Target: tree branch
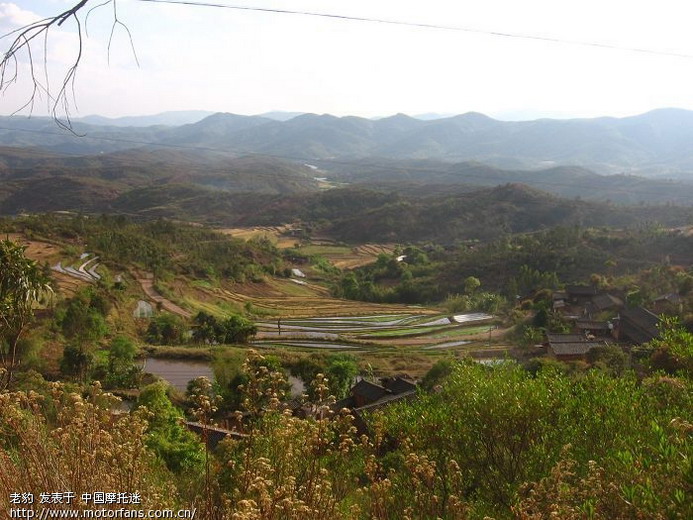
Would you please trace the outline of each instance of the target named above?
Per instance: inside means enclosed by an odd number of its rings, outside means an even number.
[[[45,18],[22,27],[1,36],[0,40],[9,37],[14,37],[7,50],[0,61],[0,93],[5,94],[8,88],[17,83],[20,75],[19,56],[25,54],[28,58],[30,72],[29,77],[32,85],[29,99],[14,114],[28,108],[32,114],[37,96],[45,94],[53,117],[58,126],[76,135],[73,129],[70,112],[72,106],[76,106],[75,93],[76,74],[83,55],[83,24],[85,30],[88,17],[94,10],[109,4],[113,5],[113,21],[108,42],[109,62],[110,60],[110,49],[115,30],[119,26],[125,28],[136,63],[139,64],[130,29],[118,18],[117,7],[117,0],[106,0],[92,7],[86,14],[84,25],[78,15],[91,0],[81,0],[72,7],[52,17]],[[56,27],[61,27],[66,21],[74,21],[77,29],[78,45],[76,56],[67,70],[56,96],[51,93],[47,59],[49,33]],[[37,65],[36,52],[31,48],[42,38],[43,56],[42,65]],[[36,68],[43,66],[43,79],[37,72]],[[64,119],[60,118],[64,113]]]

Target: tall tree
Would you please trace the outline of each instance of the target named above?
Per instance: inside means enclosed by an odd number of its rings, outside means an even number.
[[[48,279],[39,265],[25,256],[25,247],[8,239],[0,241],[0,364],[0,389],[6,388],[11,383],[15,368],[19,362],[19,356],[18,347],[20,339],[27,329],[34,316],[33,310],[36,303],[46,295],[52,292]]]

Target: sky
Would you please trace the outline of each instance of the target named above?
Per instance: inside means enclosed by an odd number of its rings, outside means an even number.
[[[425,113],[456,114],[477,111],[502,119],[533,119],[539,117],[566,117],[628,116],[663,107],[693,108],[693,34],[690,30],[693,6],[689,0],[608,0],[486,0],[482,3],[460,0],[209,0],[217,4],[297,10],[462,28],[480,32],[470,32],[286,14],[117,0],[117,17],[131,32],[136,60],[125,27],[115,24],[109,53],[109,38],[115,17],[112,4],[96,8],[90,13],[71,105],[73,117],[97,114],[109,117],[152,114],[175,110],[206,110],[252,115],[275,110],[375,117],[404,113],[415,115]],[[0,0],[0,33],[4,34],[35,20],[56,14],[75,4],[78,0]],[[72,19],[49,33],[46,58],[50,84],[54,93],[80,48],[76,25]],[[0,114],[9,115],[25,104],[31,90],[28,55],[19,56],[19,80],[0,96]],[[493,32],[586,42],[622,48],[615,49],[497,36]],[[43,40],[32,49],[34,64],[43,63]],[[34,107],[35,116],[49,112],[46,95]],[[625,47],[690,56],[683,57],[628,51]],[[12,37],[0,39],[0,52],[5,53]],[[87,9],[79,16],[84,30]]]

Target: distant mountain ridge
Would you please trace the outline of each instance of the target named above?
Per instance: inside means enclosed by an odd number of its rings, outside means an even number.
[[[282,121],[266,117],[216,113],[196,122],[177,126],[122,127],[111,125],[94,125],[75,120],[75,131],[80,137],[59,131],[49,119],[0,118],[0,146],[33,146],[60,153],[102,153],[150,145],[173,148],[187,147],[241,154],[262,154],[301,160],[381,158],[403,160],[433,160],[454,163],[474,161],[505,169],[540,169],[555,166],[580,166],[602,174],[624,173],[628,174],[677,176],[681,178],[693,178],[693,112],[679,109],[660,109],[634,117],[555,120],[545,119],[530,121],[500,121],[478,113],[472,113],[430,120],[421,120],[402,114],[375,120],[351,116],[339,117],[330,115],[301,114]]]
[[[178,126],[197,122],[215,113],[212,111],[191,110],[187,111],[169,111],[153,115],[133,116],[128,116],[112,118],[96,115],[91,115],[75,119],[75,121],[91,124],[105,126],[132,127],[142,127],[159,125],[174,126]]]

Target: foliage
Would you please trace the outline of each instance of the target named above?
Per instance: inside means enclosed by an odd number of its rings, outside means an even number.
[[[345,397],[354,382],[354,378],[358,375],[358,366],[356,360],[353,356],[346,354],[333,354],[328,356],[327,366],[325,371],[326,381],[331,395],[338,399]]]
[[[167,385],[161,381],[147,386],[142,390],[138,399],[136,409],[145,408],[149,413],[149,424],[147,430],[147,444],[165,463],[168,468],[175,473],[199,470],[203,460],[203,448],[194,435],[185,428],[181,423],[183,415],[171,402],[167,395]]]
[[[421,384],[422,387],[427,390],[431,390],[441,383],[452,373],[455,361],[451,359],[441,359],[435,363],[422,379]]]
[[[675,511],[681,493],[686,493],[685,478],[691,447],[685,435],[680,440],[678,456],[667,447],[663,453],[667,458],[649,467],[641,457],[661,447],[662,434],[673,419],[690,414],[692,401],[690,381],[676,381],[687,397],[682,399],[671,393],[654,392],[655,387],[641,388],[632,377],[615,378],[598,371],[591,371],[578,377],[563,375],[548,366],[533,376],[518,366],[505,364],[490,368],[473,363],[464,363],[457,366],[439,393],[421,397],[417,402],[395,406],[387,412],[384,424],[385,431],[396,443],[411,442],[413,451],[426,455],[440,465],[453,457],[463,469],[468,494],[498,514],[511,505],[523,482],[538,480],[549,474],[550,468],[561,460],[563,447],[570,444],[572,457],[583,476],[592,460],[603,467],[621,487],[612,490],[620,501],[631,501],[627,489],[634,489],[642,499],[641,508],[652,513],[668,507]],[[625,452],[643,461],[641,466],[625,465]],[[673,489],[657,494],[660,483],[665,474]],[[649,491],[638,486],[650,486]]]
[[[621,347],[614,345],[595,346],[588,352],[586,356],[588,362],[595,366],[608,371],[615,375],[620,375],[624,373],[628,365],[628,357]]]
[[[87,288],[81,291],[68,301],[65,307],[56,314],[56,320],[66,338],[82,344],[92,344],[103,338],[108,333],[108,327],[105,320],[105,313],[109,307],[103,295],[91,288]]]
[[[92,350],[82,343],[68,343],[64,348],[62,357],[60,361],[60,368],[62,373],[68,376],[72,376],[82,381],[86,380],[88,374],[94,360],[94,356]]]
[[[486,292],[474,292],[471,294],[465,294],[461,295],[457,294],[452,295],[448,295],[444,303],[446,310],[451,313],[468,312],[472,311],[489,313],[494,314],[507,306],[507,300],[502,296],[498,294]]]
[[[140,374],[140,367],[136,364],[135,359],[138,350],[136,345],[130,338],[123,336],[118,336],[111,341],[108,353],[108,372],[106,378],[106,383],[110,386],[120,388],[131,388],[137,386]]]
[[[331,395],[338,399],[345,397],[353,384],[355,378],[358,374],[358,365],[355,358],[348,354],[330,354],[314,353],[309,356],[300,358],[289,366],[291,373],[305,382],[313,381],[320,375],[324,380]],[[307,393],[310,398],[315,398],[314,387],[308,386]]]
[[[20,362],[18,348],[20,339],[33,318],[33,307],[47,293],[51,292],[48,280],[37,263],[26,258],[24,253],[25,248],[11,240],[0,240],[0,360],[2,364],[0,368],[0,388],[6,388],[12,380],[15,367]]]
[[[33,493],[37,498],[48,490],[97,490],[105,492],[140,492],[143,508],[157,508],[174,507],[176,503],[176,492],[145,445],[147,423],[141,413],[113,415],[111,409],[118,399],[102,392],[98,384],[89,387],[84,396],[73,392],[64,384],[50,383],[42,396],[34,391],[0,394],[0,493],[7,497],[12,493]],[[10,519],[10,502],[4,499],[0,505],[0,515]],[[92,504],[83,504],[77,499],[70,507],[75,510],[94,508]],[[120,504],[104,505],[106,509],[124,507]]]
[[[693,376],[693,334],[682,326],[676,318],[667,317],[663,317],[660,326],[660,336],[652,341],[644,348],[653,351],[651,360],[656,368],[668,368],[672,373],[677,372],[681,372],[689,377]],[[657,362],[661,363],[663,359],[669,359],[669,367],[657,365]]]
[[[98,254],[104,261],[118,265],[134,264],[154,273],[157,278],[172,274],[188,275],[196,278],[209,279],[224,278],[240,281],[259,277],[264,273],[276,273],[283,267],[283,263],[274,245],[267,241],[260,240],[245,242],[206,228],[160,220],[139,223],[122,216],[103,215],[95,218],[79,217],[57,217],[53,215],[31,216],[13,223],[16,229],[38,233],[46,237],[75,240],[86,243],[89,250]]]
[[[242,343],[246,343],[250,337],[256,334],[257,328],[249,319],[237,314],[231,314],[225,319],[221,321],[211,315],[201,311],[193,319],[193,329],[192,336],[194,341],[200,343],[223,344]]]
[[[640,382],[627,373],[618,378],[597,369],[570,376],[547,364],[533,374],[510,362],[490,367],[471,362],[441,364],[438,373],[449,372],[436,391],[364,416],[370,434],[358,437],[352,415],[332,412],[333,399],[324,375],[316,376],[306,418],[296,417],[282,405],[288,387],[284,373],[276,361],[251,353],[242,367],[242,413],[236,418],[244,433],[227,438],[213,451],[204,452],[201,444],[179,424],[183,415],[172,405],[161,382],[145,388],[133,413],[111,416],[112,398],[93,386],[85,398],[65,391],[65,387],[27,377],[28,392],[0,396],[0,491],[14,493],[17,485],[30,491],[60,482],[88,486],[100,478],[108,489],[129,483],[151,493],[148,504],[175,506],[177,493],[184,504],[195,504],[203,520],[354,519],[398,520],[402,518],[465,520],[485,518],[531,520],[549,518],[613,520],[688,519],[691,514],[690,462],[692,453],[693,428],[686,418],[693,407],[693,388],[689,379],[657,375]],[[194,417],[207,425],[216,412],[217,393],[208,379],[189,385]]]
[[[481,285],[479,279],[473,276],[470,276],[464,279],[464,290],[465,294],[470,295],[474,294]]]
[[[151,319],[145,335],[146,341],[151,344],[158,345],[177,345],[185,342],[187,329],[184,321],[177,315],[166,313],[161,313]]]

